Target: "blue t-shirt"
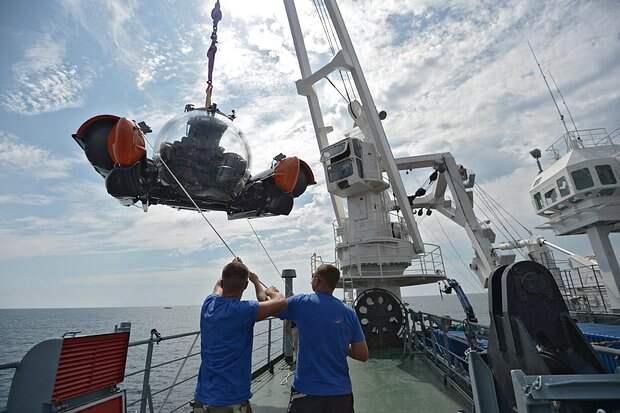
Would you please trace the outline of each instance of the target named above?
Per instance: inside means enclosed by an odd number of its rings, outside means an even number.
[[[315,293],[294,295],[288,299],[288,307],[277,316],[280,318],[294,321],[297,325],[299,332],[299,351],[293,386],[296,391],[309,395],[318,396],[343,395],[352,393],[347,360],[348,346],[352,343],[364,341],[365,339],[360,323],[353,309],[349,307],[330,294]]]
[[[212,294],[206,298],[202,306],[200,323],[201,339],[201,362],[195,395],[195,399],[207,405],[218,406],[237,404],[250,399],[252,395],[250,390],[251,380],[251,357],[253,342],[253,328],[256,320],[258,301],[243,301]]]

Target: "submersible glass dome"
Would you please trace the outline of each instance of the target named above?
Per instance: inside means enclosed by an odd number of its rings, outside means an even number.
[[[167,122],[160,131],[155,146],[154,161],[158,168],[160,179],[164,185],[179,189],[176,181],[168,170],[169,169],[191,195],[203,199],[226,202],[238,195],[249,177],[250,161],[250,152],[249,147],[241,131],[226,116],[203,110],[193,110],[176,117]]]

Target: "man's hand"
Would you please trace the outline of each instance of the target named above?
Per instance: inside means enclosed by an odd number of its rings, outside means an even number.
[[[263,291],[270,298],[265,302],[260,302],[257,314],[257,322],[271,316],[273,316],[279,313],[287,307],[287,301],[283,294],[282,294],[274,287],[270,287]]]
[[[232,262],[236,262],[243,263],[240,257],[235,257],[232,261]]]
[[[271,286],[265,290],[265,293],[270,299],[285,298],[283,294],[281,294],[277,288],[273,286]]]
[[[249,271],[248,277],[250,282],[254,284],[257,300],[260,302],[267,301],[268,297],[265,293],[265,291],[257,275],[253,272]]]
[[[348,353],[349,357],[362,362],[366,362],[369,357],[369,351],[365,340],[360,342],[351,343],[348,349]]]
[[[254,273],[250,271],[248,275],[249,281],[255,284],[259,283],[259,279],[257,275]]]
[[[213,294],[220,295],[222,295],[223,294],[222,279],[218,279],[218,280],[215,285],[213,290]]]

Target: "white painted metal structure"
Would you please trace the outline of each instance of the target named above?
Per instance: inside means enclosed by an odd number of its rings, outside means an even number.
[[[609,232],[620,232],[620,128],[609,134],[603,129],[569,131],[546,150],[552,154],[554,162],[551,166],[537,175],[530,189],[530,195],[537,214],[547,219],[547,228],[551,228],[558,235],[588,234],[606,288],[612,311],[620,311],[620,267],[609,239]]]
[[[415,208],[429,208],[437,211],[460,226],[464,228],[474,250],[474,257],[469,267],[477,274],[483,286],[487,287],[488,278],[493,270],[498,266],[513,263],[515,258],[515,254],[498,255],[493,245],[495,241],[495,234],[492,229],[480,223],[473,210],[473,194],[472,190],[475,183],[475,174],[458,165],[450,153],[439,153],[425,155],[399,158],[395,160],[399,170],[410,170],[430,168],[440,172],[432,192],[422,197],[415,198],[411,206]],[[454,200],[446,199],[446,189],[449,189]]]
[[[355,288],[381,287],[390,289],[399,295],[399,286],[413,285],[437,281],[445,277],[442,267],[434,270],[426,268],[423,274],[404,274],[414,258],[425,255],[425,249],[416,224],[398,168],[396,164],[359,62],[338,7],[334,0],[325,0],[326,8],[336,33],[341,48],[329,63],[313,72],[310,66],[302,32],[293,0],[284,0],[286,10],[301,71],[302,78],[296,82],[298,93],[307,98],[328,186],[338,225],[336,232],[336,245],[337,257],[344,279],[353,279]],[[333,128],[324,126],[320,102],[313,86],[338,69],[348,72],[353,80],[359,101],[353,100],[349,106],[353,127],[342,140],[329,145],[327,135]],[[395,202],[402,217],[393,213]],[[391,191],[394,195],[394,201],[390,196]],[[386,173],[388,181],[383,180]]]

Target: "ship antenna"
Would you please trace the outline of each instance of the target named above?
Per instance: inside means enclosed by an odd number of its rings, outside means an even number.
[[[569,133],[566,123],[564,119],[564,115],[561,112],[554,95],[553,94],[549,84],[543,71],[539,62],[529,41],[528,40],[528,45],[533,56],[537,64],[544,81],[550,94],[559,115],[562,123],[567,134]]]
[[[561,98],[563,104],[568,114],[575,131],[578,140],[581,140],[578,129],[575,122],[571,112],[565,101],[564,97],[560,90],[558,85],[555,80],[550,70],[548,70],[549,76],[551,77],[552,81],[553,82],[557,92]]]

